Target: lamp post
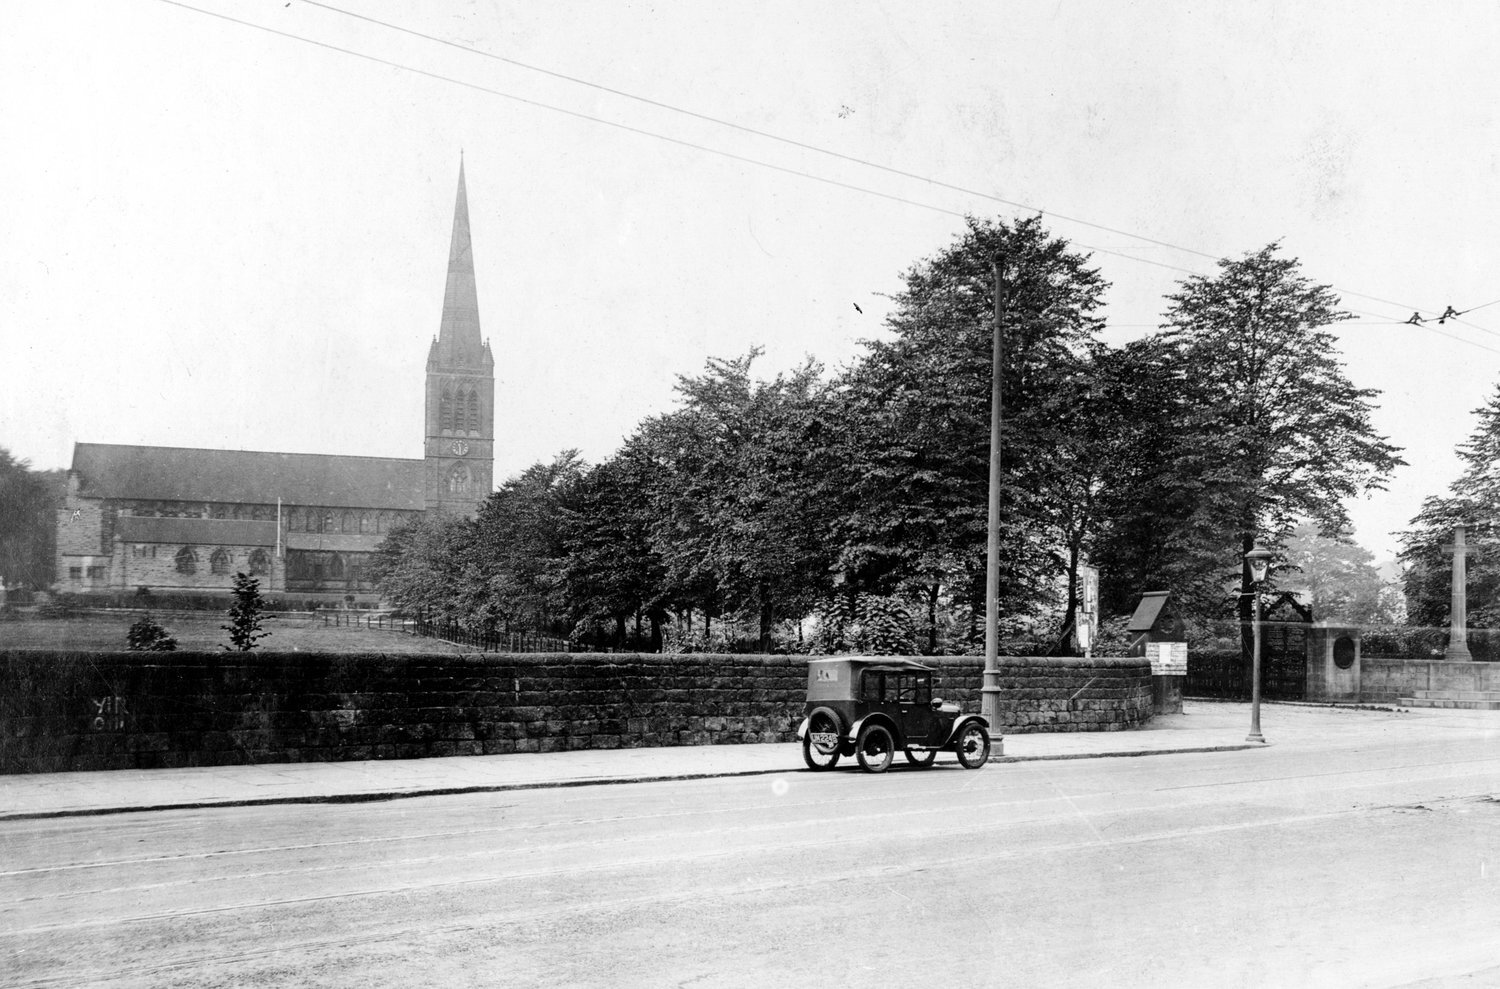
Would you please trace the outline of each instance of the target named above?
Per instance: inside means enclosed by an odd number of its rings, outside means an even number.
[[[1003,752],[1002,734],[1000,730],[998,652],[998,589],[999,529],[1003,416],[1002,411],[1002,387],[1003,327],[1007,301],[1007,287],[1003,277],[1004,258],[997,256],[992,260],[993,293],[992,362],[990,443],[987,538],[985,663],[981,696],[981,714],[987,719],[995,755]]]
[[[1261,732],[1260,723],[1261,673],[1261,626],[1260,583],[1266,578],[1273,553],[1257,544],[1253,549],[1244,554],[1244,559],[1249,566],[1253,598],[1252,706],[1250,731],[1246,741],[1264,743],[1265,739]]]

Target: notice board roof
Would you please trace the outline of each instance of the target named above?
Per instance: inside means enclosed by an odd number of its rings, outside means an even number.
[[[1157,624],[1168,604],[1170,592],[1162,591],[1145,592],[1130,620],[1128,631],[1134,633],[1151,631]]]

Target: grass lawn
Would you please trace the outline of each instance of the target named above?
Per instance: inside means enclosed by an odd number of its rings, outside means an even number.
[[[265,620],[263,628],[273,634],[260,641],[257,651],[282,652],[362,653],[460,653],[467,650],[441,640],[415,637],[401,632],[344,627],[325,627],[320,620],[298,618]],[[129,626],[137,619],[139,612],[120,612],[118,616],[93,615],[70,619],[37,619],[0,622],[0,649],[54,649],[78,651],[124,651]],[[201,617],[185,618],[163,617],[158,620],[177,640],[180,651],[214,651],[229,643],[228,633],[219,627],[229,621],[224,614],[206,613]]]

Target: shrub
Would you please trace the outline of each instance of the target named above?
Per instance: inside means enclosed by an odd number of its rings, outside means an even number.
[[[168,634],[167,630],[147,612],[131,625],[127,635],[127,650],[132,651],[170,652],[177,650],[177,640]]]
[[[840,594],[830,598],[818,612],[818,627],[813,647],[817,652],[834,653],[857,652],[869,655],[914,655],[917,650],[917,630],[906,604],[896,597],[859,594],[851,601],[847,595]]]

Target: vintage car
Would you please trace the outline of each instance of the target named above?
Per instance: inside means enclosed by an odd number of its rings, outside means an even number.
[[[810,659],[805,716],[798,730],[806,765],[814,771],[833,768],[841,756],[854,755],[864,770],[878,773],[890,768],[896,750],[904,750],[907,760],[916,767],[931,767],[939,751],[954,751],[962,767],[973,770],[987,763],[990,751],[989,722],[981,715],[961,713],[958,705],[933,697],[934,668],[911,660],[870,657],[835,657]]]

